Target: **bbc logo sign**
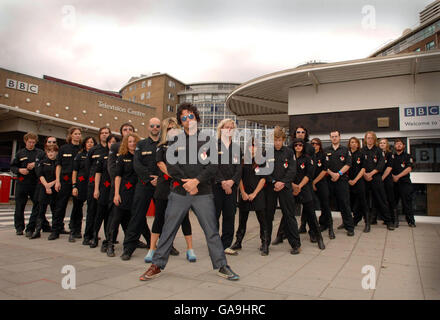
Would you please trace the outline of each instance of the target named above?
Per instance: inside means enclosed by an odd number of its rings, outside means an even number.
[[[406,108],[404,109],[404,113],[405,117],[409,117],[428,116],[438,116],[440,107],[438,106],[422,106],[420,107],[412,107]]]
[[[38,85],[28,83],[11,79],[6,79],[6,87],[12,89],[17,89],[17,90],[29,92],[34,94],[38,94]]]

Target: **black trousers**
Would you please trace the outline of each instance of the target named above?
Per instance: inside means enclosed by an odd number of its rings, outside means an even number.
[[[365,183],[363,179],[360,179],[354,186],[350,186],[350,197],[351,207],[353,214],[353,218],[355,222],[359,222],[363,218],[365,222],[367,222],[368,216],[368,207],[366,195]]]
[[[407,223],[411,223],[415,224],[414,213],[413,215],[412,204],[412,199],[413,187],[411,183],[402,183],[398,182],[394,184],[395,190],[395,195],[396,205],[401,198],[402,204],[403,215],[404,213],[405,215]]]
[[[308,201],[310,202],[303,203],[302,216],[309,226],[309,233],[310,235],[314,235],[318,237],[321,237],[321,233],[317,217],[316,216],[314,205],[313,201]]]
[[[394,221],[394,211],[396,208],[394,187],[394,183],[391,177],[389,176],[383,181],[386,194],[391,221],[395,222]]]
[[[319,200],[321,212],[321,214],[319,218],[319,223],[320,225],[328,227],[333,224],[333,221],[331,213],[330,202],[330,193],[328,183],[325,179],[325,178],[316,184],[317,189],[316,194]]]
[[[45,215],[47,210],[47,206],[50,205],[52,213],[52,221],[54,218],[55,210],[57,195],[57,193],[53,193],[53,194],[45,196],[45,200],[43,200],[39,201],[38,208],[38,213],[36,219],[36,224],[35,228],[36,230],[40,230],[44,228],[46,224],[47,220]],[[40,190],[40,191],[45,192],[45,191]]]
[[[84,234],[84,239],[92,239],[95,228],[94,230],[94,225],[96,218],[98,205],[97,201],[94,197],[93,195],[94,191],[94,184],[90,184],[88,185],[87,196],[87,213],[85,229]]]
[[[265,210],[255,210],[256,214],[260,227],[260,238],[262,242],[270,240],[265,238],[265,235],[269,236],[268,227],[268,223],[272,224],[272,220],[269,221],[268,216]],[[239,211],[239,224],[238,228],[236,232],[236,238],[237,242],[241,243],[245,235],[246,231],[249,212],[241,209]]]
[[[67,205],[70,198],[72,194],[72,184],[68,183],[61,182],[61,188],[59,192],[57,197],[55,214],[53,218],[52,227],[52,232],[59,234],[64,228],[64,220],[66,212]]]
[[[116,206],[113,206],[113,213],[110,226],[109,225],[108,239],[110,239],[112,243],[115,243],[117,238],[119,227],[121,225],[126,237],[127,229],[131,216],[131,210],[122,209]]]
[[[74,234],[81,234],[83,215],[83,206],[85,202],[85,200],[78,199],[77,197],[72,197],[73,201],[73,205],[70,217],[69,228],[71,233]]]
[[[271,221],[268,225],[268,231],[269,243],[271,238],[272,233],[273,221],[278,199],[279,199],[281,209],[284,220],[285,218],[284,232],[292,248],[299,248],[301,245],[297,222],[294,213],[294,207],[295,201],[294,197],[290,188],[284,188],[280,191],[276,192],[272,189],[272,186],[269,186],[266,191],[266,209],[268,217],[268,221]]]
[[[151,231],[152,233],[161,234],[163,229],[163,227],[165,220],[165,212],[167,207],[168,201],[169,200],[161,199],[155,199],[155,216]],[[190,224],[189,215],[189,211],[183,220],[181,226],[184,236],[188,236],[192,235],[191,222]]]
[[[146,216],[147,212],[150,202],[153,198],[154,193],[155,189],[149,184],[144,185],[140,182],[136,183],[135,195],[134,193],[133,204],[131,210],[132,214],[125,234],[123,246],[124,246],[124,251],[128,251],[130,254],[134,252],[137,246],[139,239],[140,235],[142,234],[148,245],[150,242],[151,233],[147,223]]]
[[[231,246],[233,239],[235,227],[235,217],[237,206],[237,187],[234,185],[232,188],[232,194],[228,195],[225,193],[220,184],[215,184],[213,187],[214,201],[216,210],[216,214],[218,223],[222,215],[222,227],[221,238],[223,245],[224,249],[228,248]]]
[[[100,204],[98,203],[97,207],[97,211],[95,221],[93,225],[93,238],[98,237],[99,232],[102,224],[104,221],[104,226],[105,240],[107,243],[110,238],[109,235],[110,216],[111,208],[112,207],[107,204]]]
[[[354,223],[351,211],[350,202],[350,194],[348,180],[341,177],[335,182],[329,181],[329,186],[330,194],[334,196],[336,199],[339,210],[340,210],[344,226],[347,231],[354,231]]]
[[[15,199],[16,204],[15,208],[14,221],[15,229],[18,231],[23,231],[25,228],[25,224],[24,213],[26,204],[29,198],[31,199],[33,205],[32,209],[31,218],[33,213],[34,217],[38,216],[38,202],[35,198],[36,185],[32,184],[23,184],[18,182],[17,184],[16,182]],[[34,229],[35,227],[35,219],[34,219]]]
[[[387,200],[385,188],[382,180],[381,176],[377,174],[373,177],[372,181],[365,181],[366,191],[368,193],[372,193],[374,201],[375,206],[379,211],[383,218],[385,223],[390,223],[392,222],[391,218],[391,214],[389,210],[389,205]],[[374,220],[377,213],[374,209],[372,212],[371,219]]]
[[[26,227],[26,231],[34,232],[36,226],[37,220],[40,214],[40,192],[45,192],[45,190],[40,184],[36,184],[34,194],[30,197],[33,204],[30,217],[28,223]],[[24,226],[24,212],[28,195],[27,194],[25,199],[24,197],[18,202],[22,201],[24,202],[19,204],[23,213],[22,218],[23,216],[23,228]],[[42,225],[43,229],[51,227],[46,217],[44,212],[43,216]],[[54,205],[50,206],[53,213],[55,207]],[[16,192],[16,204],[17,202],[17,190]],[[23,200],[26,200],[25,203]],[[28,187],[24,188],[27,189]]]

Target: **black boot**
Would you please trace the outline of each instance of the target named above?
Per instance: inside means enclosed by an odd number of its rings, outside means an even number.
[[[333,223],[332,220],[329,224],[329,229],[328,227],[329,231],[328,231],[329,233],[329,238],[331,239],[335,239],[335,234],[333,228]]]
[[[306,227],[306,225],[305,224],[301,224],[301,225],[298,231],[299,231],[300,234],[306,233],[307,232]]]
[[[97,239],[99,239],[97,234],[94,234],[94,235],[90,243],[90,248],[96,248],[98,246],[99,242],[99,240]]]
[[[115,256],[114,247],[113,243],[111,242],[109,242],[107,246],[107,256],[109,257],[113,257]]]
[[[37,229],[38,230],[35,230],[29,239],[33,239],[40,238],[41,236],[41,231]]]
[[[261,250],[261,254],[262,256],[266,256],[269,255],[269,251],[270,239],[267,232],[264,232],[262,242]]]
[[[107,248],[108,244],[107,240],[104,240],[102,243],[100,251],[103,253],[107,252]]]
[[[398,228],[399,226],[399,218],[398,214],[397,209],[392,210],[395,212],[393,212],[394,214],[394,228]]]
[[[319,249],[324,250],[325,248],[325,246],[322,235],[320,233],[317,237],[317,240]]]
[[[318,241],[318,237],[314,232],[310,231],[309,232],[310,240],[312,243],[316,243]]]

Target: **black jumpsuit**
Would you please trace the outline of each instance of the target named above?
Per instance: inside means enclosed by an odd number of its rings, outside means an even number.
[[[27,231],[33,232],[35,228],[36,217],[38,216],[38,201],[36,192],[36,188],[38,181],[35,171],[35,167],[26,175],[22,175],[19,171],[20,168],[26,168],[29,163],[35,162],[35,166],[37,166],[38,159],[40,159],[44,156],[44,152],[41,149],[35,148],[31,150],[24,148],[17,152],[11,164],[11,171],[17,176],[15,188],[15,198],[16,204],[14,218],[15,231],[20,232],[24,231],[25,227],[24,210],[29,197],[33,203],[32,212],[26,230]]]
[[[112,218],[111,225],[109,231],[109,246],[114,243],[120,223],[124,231],[126,230],[131,217],[131,210],[134,198],[135,190],[138,179],[133,167],[133,160],[134,156],[129,151],[126,155],[119,155],[116,161],[115,173],[116,177],[121,177],[119,193],[122,202],[117,206],[115,205],[114,215]]]
[[[391,224],[392,222],[385,190],[381,172],[382,172],[385,166],[385,160],[382,152],[377,146],[373,146],[370,150],[367,145],[362,148],[362,151],[365,157],[365,164],[366,174],[376,169],[378,172],[373,176],[371,181],[365,181],[367,196],[370,191],[373,196],[375,201],[375,205],[382,215],[383,219],[386,224]],[[374,223],[377,219],[376,215],[371,215],[370,220]]]
[[[239,225],[236,234],[236,240],[241,248],[241,243],[245,235],[248,216],[250,211],[255,211],[260,227],[260,238],[262,242],[269,241],[268,223],[272,224],[272,220],[269,220],[265,208],[266,208],[265,197],[265,187],[263,187],[256,196],[253,201],[244,201],[242,198],[241,192],[239,192]],[[245,191],[248,195],[254,192],[261,180],[264,179],[266,185],[266,180],[264,175],[257,175],[257,174],[261,167],[267,166],[264,163],[259,166],[253,157],[249,164],[246,160],[242,168],[242,175],[241,179]]]
[[[413,188],[412,183],[410,177],[410,173],[399,179],[397,183],[394,183],[395,196],[396,204],[401,198],[403,213],[405,214],[406,220],[409,224],[415,225],[415,221],[412,206],[412,196]],[[414,164],[414,160],[412,156],[405,152],[400,153],[402,154],[394,154],[392,175],[397,175],[409,167],[413,168]],[[398,216],[396,222],[396,226],[398,226]]]
[[[87,213],[85,229],[84,234],[84,240],[86,241],[92,239],[94,234],[93,233],[95,229],[94,227],[94,223],[96,219],[98,201],[94,198],[95,176],[97,165],[97,161],[103,154],[108,155],[108,149],[106,146],[102,146],[102,144],[99,144],[92,147],[87,154],[86,164],[85,164],[89,174],[87,190]]]
[[[57,166],[61,166],[60,181],[61,187],[57,197],[56,206],[56,210],[53,222],[52,229],[52,234],[59,235],[64,228],[64,219],[68,202],[72,194],[72,175],[74,163],[74,157],[78,154],[80,147],[79,145],[74,145],[69,143],[60,147],[59,152],[57,156]]]
[[[83,215],[83,207],[84,203],[87,199],[87,183],[89,176],[88,171],[86,165],[87,151],[81,151],[75,156],[74,161],[73,171],[77,172],[76,182],[76,186],[78,190],[78,195],[73,197],[73,206],[70,218],[69,228],[72,234],[81,234]]]
[[[366,197],[365,180],[361,177],[354,186],[350,186],[350,199],[351,207],[354,217],[354,223],[355,227],[364,217],[364,222],[369,225],[369,214]],[[359,173],[365,166],[365,156],[360,149],[352,153],[352,161],[351,166],[348,172],[349,180],[354,180]]]
[[[232,142],[228,148],[219,138],[218,145],[218,167],[217,172],[214,178],[213,189],[214,199],[216,210],[216,214],[219,221],[222,214],[222,227],[221,238],[224,248],[225,249],[230,247],[233,241],[234,231],[235,215],[237,207],[237,192],[241,177],[241,154],[240,147],[236,144]],[[233,180],[232,193],[228,195],[223,189],[221,183],[227,180]]]
[[[319,219],[319,223],[322,227],[327,228],[330,226],[333,226],[333,221],[331,213],[330,204],[330,199],[328,181],[325,175],[315,186],[317,190],[316,194],[319,200],[321,212]],[[323,171],[327,172],[326,154],[321,150],[315,154],[315,169],[314,173],[313,180]]]
[[[57,193],[55,190],[55,185],[51,188],[52,194],[47,194],[46,189],[43,184],[40,183],[38,186],[38,193],[39,197],[38,200],[39,206],[38,215],[36,221],[36,228],[35,230],[38,234],[43,227],[45,219],[45,215],[48,204],[54,209],[56,204]],[[38,164],[36,168],[36,173],[39,180],[41,176],[44,177],[47,183],[55,181],[56,177],[55,170],[56,172],[56,160],[51,160],[46,157],[44,157]],[[52,218],[54,215],[55,210],[52,210]]]
[[[294,210],[295,200],[292,192],[292,188],[291,184],[296,174],[296,162],[292,149],[284,146],[279,150],[274,149],[274,158],[267,160],[268,165],[273,168],[273,172],[266,177],[267,185],[265,190],[266,200],[266,208],[269,221],[268,227],[269,239],[270,239],[272,232],[272,225],[278,199],[279,199],[281,209],[285,222],[284,227],[284,232],[292,248],[299,248],[301,245],[298,229],[297,221],[294,215]],[[274,191],[274,184],[279,181],[285,183],[285,185],[283,189],[279,191]]]
[[[397,215],[396,214],[396,208],[394,190],[394,183],[392,178],[392,174],[390,171],[390,174],[383,181],[387,199],[388,203],[389,213],[390,211],[390,217],[393,223],[395,223],[394,219]],[[392,152],[386,152],[384,156],[385,160],[385,165],[384,169],[381,173],[382,176],[384,172],[387,168],[392,168],[393,166],[393,156]]]

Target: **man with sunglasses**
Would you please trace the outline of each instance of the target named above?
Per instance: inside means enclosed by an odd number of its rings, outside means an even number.
[[[172,179],[171,190],[168,201],[163,228],[158,245],[152,260],[152,264],[140,278],[143,282],[158,277],[166,266],[176,233],[189,209],[193,210],[204,232],[212,264],[214,269],[219,269],[218,275],[229,280],[238,280],[239,276],[232,271],[227,262],[223,246],[218,229],[218,224],[212,190],[212,180],[218,167],[209,161],[209,149],[206,145],[206,141],[199,141],[200,133],[196,126],[200,118],[196,107],[189,103],[182,103],[177,110],[177,120],[183,127],[185,131],[178,135],[176,141],[170,145],[167,151],[167,168]]]
[[[135,151],[133,163],[134,168],[139,180],[136,186],[132,208],[132,214],[126,231],[123,245],[124,249],[120,259],[125,260],[129,260],[137,247],[141,233],[147,242],[148,249],[150,246],[150,241],[151,235],[150,230],[147,224],[146,215],[150,203],[153,198],[159,172],[156,162],[156,152],[161,130],[160,120],[157,118],[150,118],[148,128],[148,137],[138,142]]]

